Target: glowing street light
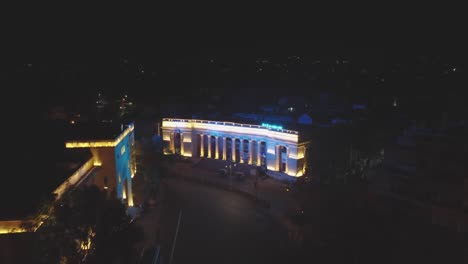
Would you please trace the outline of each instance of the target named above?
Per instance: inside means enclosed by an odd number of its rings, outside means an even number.
[[[230,189],[232,189],[232,168],[237,166],[237,164],[233,163],[230,164],[225,166],[226,169],[227,167],[228,171],[229,181],[230,185]]]

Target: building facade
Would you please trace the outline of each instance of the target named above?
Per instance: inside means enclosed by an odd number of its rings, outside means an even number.
[[[90,184],[93,184],[113,195],[125,201],[129,206],[133,206],[132,179],[136,172],[136,165],[134,151],[135,151],[134,128],[133,123],[124,128],[118,138],[107,140],[99,140],[89,141],[87,140],[66,142],[66,148],[90,148],[93,156],[94,166],[99,167],[94,174],[92,178],[88,180]]]
[[[93,155],[79,167],[62,183],[53,191],[57,199],[60,199],[64,193],[83,184],[92,184],[97,186],[102,190],[106,190],[108,194],[118,197],[129,206],[133,206],[132,179],[136,172],[135,148],[134,135],[134,123],[122,128],[120,134],[115,138],[107,140],[87,140],[69,141],[65,143],[65,147],[69,149],[78,148],[89,148]],[[0,220],[0,235],[4,234],[29,232],[22,225],[31,221],[28,219],[9,219],[4,221]],[[33,228],[34,232],[38,227]]]
[[[263,167],[281,178],[292,180],[303,175],[306,167],[306,149],[308,142],[302,141],[298,131],[286,130],[279,126],[267,125],[256,125],[228,122],[188,119],[180,119],[164,118],[162,122],[162,137],[165,145],[164,150],[165,154],[178,154],[188,157],[202,157],[229,161]]]

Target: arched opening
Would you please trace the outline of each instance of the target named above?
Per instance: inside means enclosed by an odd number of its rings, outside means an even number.
[[[232,138],[227,138],[226,141],[226,159],[227,161],[231,161],[233,160],[232,157],[232,146],[233,142]]]
[[[216,150],[216,137],[214,136],[210,136],[210,157],[208,158],[215,158]]]
[[[224,141],[223,137],[219,137],[217,138],[218,142],[218,148],[217,150],[218,156],[217,158],[222,160],[224,159],[224,155],[223,151],[224,147]]]
[[[260,145],[260,150],[259,148],[260,156],[260,166],[266,169],[267,168],[266,163],[266,142],[261,142]]]
[[[247,140],[241,140],[242,145],[242,149],[241,158],[243,163],[248,163],[249,159],[249,141]]]
[[[258,163],[257,159],[258,153],[258,142],[256,141],[251,141],[250,147],[251,146],[250,152],[250,157],[252,157],[252,161],[251,159],[252,165],[259,165],[256,163]]]
[[[198,134],[196,140],[195,153],[198,153],[199,157],[202,157],[201,147],[202,141],[202,135]]]
[[[233,147],[234,145],[234,157],[233,157],[235,162],[240,162],[240,141],[239,139],[235,139],[234,142]]]
[[[128,178],[128,180],[126,182],[128,197],[127,199],[128,201],[127,205],[130,206],[134,206],[133,199],[132,185],[131,178]]]
[[[124,201],[125,203],[127,199],[128,188],[127,187],[127,180],[125,180],[122,185],[122,198]]]
[[[203,143],[202,147],[203,149],[203,153],[202,157],[208,157],[208,142],[209,138],[208,135],[203,135]]]
[[[284,146],[279,146],[279,156],[280,154],[279,161],[279,171],[282,172],[286,172],[287,153],[287,148]]]
[[[179,132],[175,132],[174,135],[174,142],[175,154],[181,154],[181,133]]]

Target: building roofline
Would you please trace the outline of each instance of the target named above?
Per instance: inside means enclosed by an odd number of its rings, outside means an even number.
[[[245,127],[263,129],[279,132],[291,134],[299,135],[299,132],[294,130],[282,129],[277,129],[272,127],[268,127],[260,125],[249,124],[232,122],[230,121],[221,121],[205,120],[195,119],[173,118],[163,118],[162,121],[167,121],[186,122],[205,123],[205,124],[226,125],[234,126],[239,127]]]
[[[84,140],[66,141],[65,143],[65,147],[68,148],[81,148],[102,147],[114,147],[118,145],[130,132],[134,130],[134,124],[130,123],[124,131],[117,137],[113,140]]]

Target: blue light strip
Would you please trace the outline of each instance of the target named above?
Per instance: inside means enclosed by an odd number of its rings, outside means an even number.
[[[271,129],[282,130],[283,128],[282,126],[272,125],[266,123],[262,123],[262,125],[260,126],[265,127]]]

